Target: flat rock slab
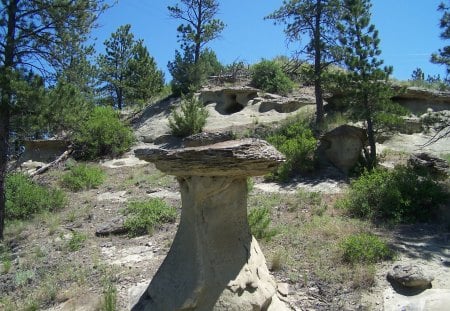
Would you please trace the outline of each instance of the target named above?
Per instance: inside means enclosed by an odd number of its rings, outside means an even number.
[[[450,289],[429,289],[416,296],[406,296],[400,295],[391,289],[387,289],[384,294],[384,311],[397,311],[401,310],[410,311],[444,311],[449,310],[450,302]]]
[[[213,176],[217,177],[224,176],[258,176],[263,175],[275,169],[280,163],[284,162],[284,157],[272,146],[263,140],[245,139],[228,141],[206,146],[171,150],[157,149],[138,149],[134,152],[139,159],[155,163],[156,167],[160,170],[168,174],[178,176]]]
[[[117,192],[108,192],[102,193],[97,196],[97,201],[106,201],[119,202],[123,202],[127,201],[126,192],[128,191],[119,191]]]

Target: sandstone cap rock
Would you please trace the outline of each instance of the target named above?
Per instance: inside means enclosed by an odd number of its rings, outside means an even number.
[[[256,176],[263,175],[274,170],[280,164],[284,161],[284,156],[266,141],[253,139],[244,139],[242,140],[233,140],[205,146],[170,150],[145,148],[136,150],[135,153],[138,158],[149,162],[153,162],[158,169],[168,174],[178,176]]]

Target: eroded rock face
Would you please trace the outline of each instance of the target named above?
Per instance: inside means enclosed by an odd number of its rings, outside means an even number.
[[[283,310],[289,310],[277,297],[277,287],[267,268],[265,259],[256,240],[251,235],[247,219],[247,195],[246,176],[266,173],[283,161],[283,157],[272,147],[263,141],[231,141],[208,146],[167,151],[140,150],[136,151],[137,157],[153,162],[161,171],[178,176],[182,201],[182,211],[180,224],[172,246],[165,260],[152,280],[147,290],[132,310]]]
[[[235,113],[243,109],[247,106],[248,102],[258,96],[258,91],[260,90],[250,87],[233,87],[229,88],[223,88],[215,90],[202,90],[200,97],[200,99],[205,105],[209,103],[216,103],[216,110],[220,113],[225,115]]]
[[[448,173],[449,167],[448,163],[444,160],[440,158],[428,153],[423,152],[421,153],[412,154],[408,160],[408,166],[418,171],[421,171],[427,173],[436,178],[443,179],[448,178]]]
[[[325,163],[330,162],[342,171],[347,174],[351,168],[355,166],[367,141],[367,137],[364,129],[348,125],[343,125],[323,135],[320,139],[320,144],[317,150],[317,154],[320,162]]]

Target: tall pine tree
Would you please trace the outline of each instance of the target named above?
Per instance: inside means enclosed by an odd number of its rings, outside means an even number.
[[[316,123],[319,124],[323,121],[324,116],[323,97],[323,74],[326,67],[338,59],[337,38],[337,22],[339,17],[340,5],[341,0],[290,0],[284,2],[282,7],[270,15],[265,18],[286,24],[285,32],[288,39],[292,42],[301,41],[304,36],[309,39],[303,48],[301,52],[313,61],[314,67],[314,75],[313,80],[315,89],[316,105],[317,110],[316,115]]]
[[[450,39],[450,4],[446,4],[442,2],[437,9],[444,13],[440,20],[440,28],[442,29],[441,36],[440,34],[441,39],[446,40]],[[446,80],[448,83],[448,76],[450,73],[450,46],[445,46],[436,53],[432,54],[431,58],[431,62],[436,64],[440,64],[445,66],[447,75]]]
[[[170,16],[183,22],[177,29],[183,55],[178,51],[175,52],[175,61],[169,62],[168,67],[173,77],[172,88],[173,92],[177,95],[188,92],[192,88],[197,88],[201,86],[202,81],[208,73],[207,69],[215,65],[209,62],[211,59],[211,51],[205,49],[205,45],[209,42],[219,37],[225,26],[223,22],[215,17],[219,11],[219,2],[216,0],[179,0],[180,4],[168,7]],[[214,54],[213,62],[218,62]]]
[[[395,115],[400,114],[404,111],[389,99],[392,97],[391,88],[388,83],[388,78],[392,71],[392,67],[386,67],[382,68],[383,60],[379,59],[381,52],[379,47],[380,41],[377,30],[371,22],[371,0],[343,0],[343,14],[339,23],[340,39],[344,49],[344,62],[348,70],[345,81],[347,97],[352,114],[356,119],[365,121],[369,147],[370,149],[365,151],[367,168],[372,169],[376,164],[376,130],[382,127],[400,122],[400,118]]]
[[[131,31],[131,25],[127,24],[119,27],[104,43],[105,47],[105,54],[101,54],[98,58],[99,69],[100,91],[104,99],[114,107],[120,110],[126,105],[146,102],[153,96],[160,92],[164,84],[163,73],[158,69],[154,60],[149,54],[147,49],[143,44],[143,40],[135,40],[133,33]]]

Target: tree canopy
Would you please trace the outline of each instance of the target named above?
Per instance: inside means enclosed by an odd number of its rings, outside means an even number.
[[[158,70],[155,61],[150,55],[142,40],[135,40],[131,29],[131,25],[127,24],[119,27],[104,43],[105,47],[105,54],[101,54],[98,58],[99,70],[99,79],[101,84],[100,91],[104,99],[114,107],[121,109],[126,105],[130,105],[147,101],[153,96],[160,92],[164,84],[164,77],[162,72]]]
[[[212,72],[214,68],[221,67],[214,52],[204,48],[207,43],[219,37],[225,26],[221,20],[215,18],[219,11],[219,2],[216,0],[182,0],[174,6],[168,6],[169,14],[172,18],[178,19],[182,22],[177,29],[179,41],[181,44],[181,51],[175,51],[175,60],[168,63],[168,68],[173,77],[172,86],[173,92],[177,95],[189,92],[189,90],[198,88],[208,74]]]
[[[25,113],[26,109],[21,109],[21,105],[30,94],[21,92],[24,88],[17,88],[16,84],[26,80],[25,78],[34,71],[45,77],[53,76],[62,69],[61,59],[57,52],[63,50],[70,54],[73,46],[78,46],[86,40],[98,16],[106,7],[104,0],[75,0],[71,1],[53,0],[2,0],[0,4],[0,93],[1,97],[0,106],[0,239],[4,238],[3,234],[5,210],[5,188],[6,167],[9,150],[8,146],[12,129],[12,119],[20,111]]]
[[[440,34],[441,39],[446,40],[450,39],[450,7],[443,2],[439,5],[438,10],[442,12],[443,14],[440,20],[440,28],[442,29],[441,36]],[[447,77],[446,80],[448,80],[448,76],[450,73],[450,46],[445,46],[436,53],[432,54],[431,59],[432,63],[444,65],[446,68]]]

